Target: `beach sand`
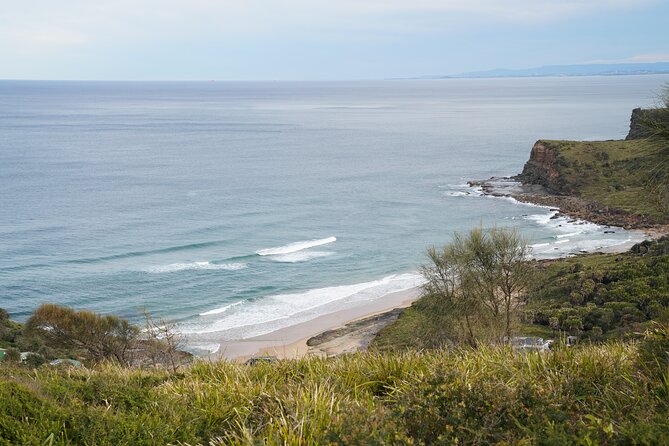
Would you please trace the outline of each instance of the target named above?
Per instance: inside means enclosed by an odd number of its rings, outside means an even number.
[[[247,339],[221,343],[221,348],[214,359],[223,359],[243,361],[251,357],[269,355],[284,359],[292,359],[310,355],[328,356],[356,350],[366,345],[380,328],[396,319],[397,313],[378,318],[374,316],[384,315],[395,309],[407,307],[420,296],[420,288],[411,289],[388,294],[380,298],[350,309],[346,309],[320,316],[314,319],[263,335]],[[336,330],[331,339],[323,342],[316,346],[307,346],[307,340],[330,330]]]

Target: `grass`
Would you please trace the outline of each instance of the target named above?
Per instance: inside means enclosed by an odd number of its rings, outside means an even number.
[[[654,223],[663,223],[669,221],[669,211],[666,196],[658,194],[658,185],[652,180],[656,167],[664,162],[666,157],[662,148],[645,140],[617,140],[613,141],[544,141],[545,145],[557,153],[556,167],[559,172],[565,191],[590,201],[594,201],[601,205],[625,211],[630,214],[647,216]]]
[[[486,348],[475,351],[447,351],[387,353],[362,353],[329,360],[316,358],[249,366],[227,363],[198,363],[175,375],[153,370],[135,370],[109,365],[90,370],[48,369],[29,370],[0,365],[0,444],[91,444],[102,445],[213,444],[659,444],[668,436],[666,382],[656,375],[647,376],[637,364],[637,344],[614,344],[559,350],[545,354],[522,355],[506,349]]]

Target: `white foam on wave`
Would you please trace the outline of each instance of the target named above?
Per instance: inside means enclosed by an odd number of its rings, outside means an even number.
[[[271,260],[282,263],[296,263],[308,261],[317,258],[326,257],[334,254],[334,252],[326,251],[299,251],[293,253],[271,256]]]
[[[205,316],[218,314],[223,313],[229,309],[236,306],[240,305],[244,302],[243,301],[239,301],[224,306],[219,308],[214,309],[203,313],[200,313],[200,316]]]
[[[233,271],[243,269],[247,267],[247,265],[242,263],[235,263],[221,264],[211,263],[207,261],[203,261],[201,262],[176,263],[165,265],[155,266],[147,268],[145,271],[151,273],[168,273],[189,270],[220,270]]]
[[[583,231],[575,231],[577,232],[573,232],[562,234],[557,234],[555,237],[555,238],[560,239],[577,236],[583,234]]]
[[[272,332],[282,328],[301,323],[343,308],[356,306],[364,302],[376,300],[388,294],[413,288],[424,283],[423,277],[415,272],[385,277],[374,281],[355,284],[313,289],[299,293],[270,295],[244,305],[231,308],[214,321],[195,321],[192,325],[182,327],[183,334],[198,334],[217,333],[217,339],[243,339]]]
[[[446,185],[438,186],[439,189],[444,189],[443,195],[451,197],[483,196],[483,190],[481,186],[474,187],[467,184],[448,184]]]
[[[559,212],[555,207],[523,202],[519,201],[509,195],[497,195],[481,194],[484,198],[501,199],[522,207],[542,209],[542,211],[520,217],[512,217],[515,221],[519,218],[543,228],[540,232],[545,233],[547,228],[552,235],[542,236],[536,243],[530,246],[533,256],[539,258],[550,258],[573,255],[582,252],[605,250],[630,242],[641,241],[643,237],[620,228],[613,228],[582,220],[575,219],[562,216],[558,216]],[[461,185],[448,185],[440,187],[452,189],[446,193],[456,195],[460,191],[467,190]]]
[[[255,253],[262,256],[282,255],[288,254],[336,242],[337,238],[333,236],[322,239],[308,240],[291,243],[283,246],[259,250]]]
[[[217,353],[220,349],[220,343],[207,343],[203,344],[199,343],[192,344],[186,344],[186,350],[194,354],[199,355],[205,355],[209,354],[209,355]]]
[[[550,243],[538,243],[536,244],[529,245],[531,246],[529,247],[535,249],[540,248],[550,246]]]
[[[542,241],[531,246],[533,256],[539,258],[553,258],[572,255],[584,252],[605,251],[614,247],[643,239],[640,235],[623,229],[600,225],[595,223],[563,216],[557,216],[560,211],[552,210],[547,213],[527,215],[522,218],[549,229],[553,234],[548,242]]]
[[[592,238],[576,240],[559,240],[553,243],[546,243],[531,245],[534,256],[538,258],[560,257],[573,255],[588,252],[605,251],[620,245],[636,241],[631,237],[623,239],[601,238]]]

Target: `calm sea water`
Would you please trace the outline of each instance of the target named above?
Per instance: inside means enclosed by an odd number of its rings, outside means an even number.
[[[425,259],[425,247],[448,242],[453,232],[479,225],[517,226],[536,246],[538,256],[551,256],[625,242],[630,235],[622,231],[604,235],[604,228],[551,219],[549,210],[482,196],[465,186],[466,180],[519,173],[535,139],[611,139],[625,137],[632,107],[652,104],[661,84],[669,80],[668,76],[607,77],[322,83],[196,83],[0,82],[0,305],[18,319],[25,319],[39,303],[52,302],[136,319],[145,307],[153,314],[177,320],[186,333],[228,339],[254,336],[420,283],[414,271]]]

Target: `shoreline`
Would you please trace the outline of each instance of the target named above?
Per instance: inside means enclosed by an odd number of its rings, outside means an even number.
[[[557,195],[549,191],[545,187],[538,184],[525,183],[517,176],[511,177],[492,177],[486,180],[473,180],[466,183],[471,187],[478,187],[484,196],[513,198],[519,202],[552,208],[558,211],[557,215],[605,226],[617,227],[630,231],[639,231],[644,233],[646,237],[654,239],[669,234],[669,224],[656,224],[650,223],[642,216],[630,214],[589,201],[573,195]]]
[[[369,337],[374,335],[373,329],[378,327],[378,331],[383,325],[392,322],[389,313],[409,306],[420,297],[420,287],[414,287],[409,289],[387,294],[375,300],[353,307],[322,315],[310,320],[274,331],[270,333],[246,339],[222,342],[219,350],[210,356],[212,360],[231,360],[237,362],[243,362],[253,357],[262,356],[273,356],[279,359],[296,359],[306,356],[330,356],[357,350]],[[309,340],[331,331],[338,333],[333,338],[315,345],[306,345]],[[347,336],[356,331],[358,336]],[[347,331],[346,326],[355,325]]]
[[[262,356],[270,356],[280,359],[296,359],[308,356],[328,357],[366,349],[373,338],[382,328],[396,320],[404,308],[409,306],[420,297],[420,287],[416,287],[383,296],[373,301],[354,307],[319,316],[313,319],[266,334],[247,339],[221,342],[219,351],[209,357],[214,360],[229,360],[237,362],[243,362],[251,358]],[[641,240],[656,239],[669,233],[669,225],[661,225],[649,226],[621,225],[601,220],[606,217],[600,214],[597,219],[584,218],[583,212],[574,211],[571,206],[564,208],[559,205],[566,202],[579,202],[578,197],[558,196],[549,193],[543,188],[533,185],[524,185],[513,178],[493,178],[489,180],[469,182],[470,186],[477,186],[481,188],[483,195],[501,198],[510,197],[524,203],[534,204],[557,210],[559,215],[585,221],[624,229],[638,234]],[[597,249],[593,249],[586,252],[619,253],[627,251],[640,240],[629,240],[619,244]],[[589,209],[584,217],[591,217],[596,210]]]

